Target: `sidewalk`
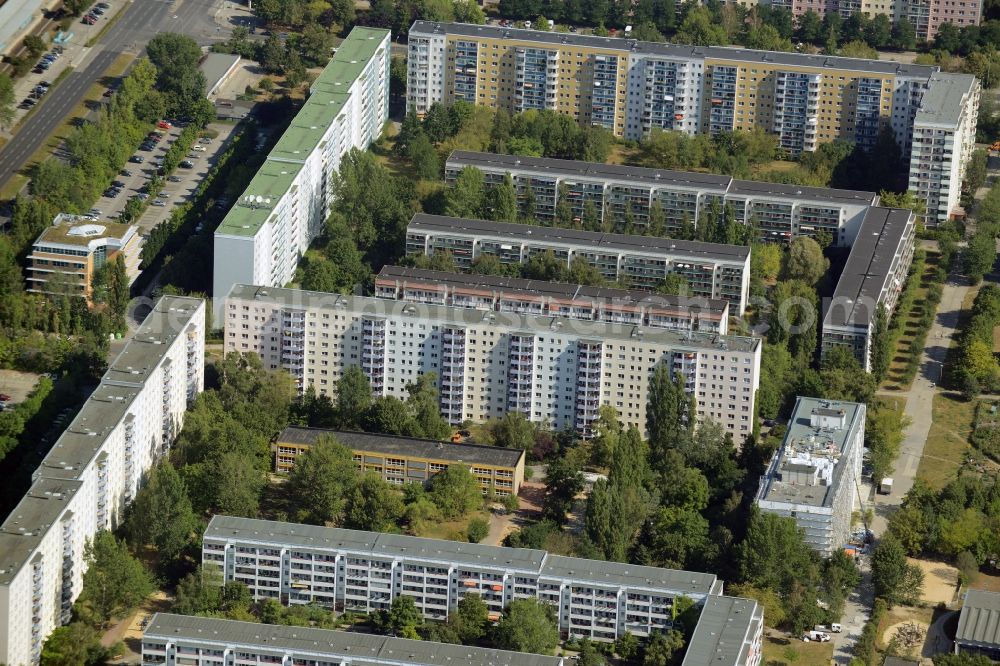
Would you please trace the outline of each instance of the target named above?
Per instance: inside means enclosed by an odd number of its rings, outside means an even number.
[[[77,70],[85,66],[101,50],[101,46],[87,47],[87,42],[98,34],[114,16],[130,7],[132,3],[128,0],[113,0],[111,7],[94,25],[88,25],[82,22],[81,17],[75,17],[68,31],[73,36],[62,44],[64,50],[61,56],[45,71],[39,74],[31,71],[14,82],[15,105],[15,115],[10,127],[0,131],[0,137],[9,138],[18,131],[21,120],[35,108],[44,104],[45,96],[37,99],[34,107],[21,108],[22,101],[31,95],[36,86],[43,81],[54,83],[58,77],[70,67]],[[47,54],[55,46],[50,40],[55,34],[51,32],[45,36],[48,47]]]

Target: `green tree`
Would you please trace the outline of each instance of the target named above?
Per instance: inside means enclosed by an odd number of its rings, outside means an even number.
[[[483,498],[480,483],[467,467],[459,464],[452,464],[446,469],[434,475],[429,484],[428,495],[432,502],[438,507],[445,518],[451,519],[467,515],[482,506]]]
[[[643,666],[668,666],[673,663],[674,655],[685,646],[684,635],[677,631],[672,629],[665,632],[656,631],[650,635],[644,650]]]
[[[787,254],[784,269],[784,278],[790,280],[800,280],[808,285],[815,286],[826,272],[829,267],[829,261],[823,255],[822,250],[817,242],[809,237],[799,236],[791,241]]]
[[[469,523],[466,530],[467,538],[470,543],[478,543],[488,536],[489,530],[489,521],[479,517],[474,517]]]
[[[740,546],[738,556],[740,579],[757,587],[774,590],[784,595],[790,593],[794,586],[818,578],[818,559],[804,541],[802,532],[793,519],[753,510],[750,516],[745,540]]]
[[[853,40],[842,45],[839,50],[839,54],[843,57],[871,59],[878,59],[878,52],[862,40]]]
[[[674,38],[677,43],[701,46],[726,45],[729,40],[725,28],[714,20],[710,11],[706,7],[696,6],[688,10]]]
[[[470,218],[479,218],[484,207],[485,193],[485,182],[483,172],[475,167],[467,166],[462,169],[457,176],[454,184],[448,191],[446,199],[445,214],[453,217]]]
[[[437,376],[433,371],[421,374],[414,382],[407,384],[406,389],[408,394],[407,406],[411,414],[412,429],[409,435],[422,438],[444,440],[451,436],[452,428],[440,413],[438,393],[436,386]]]
[[[186,615],[194,615],[212,613],[218,611],[220,606],[220,595],[222,587],[222,576],[220,570],[213,568],[203,570],[199,566],[194,572],[188,574],[178,582],[176,590],[174,603],[171,607],[171,612]]]
[[[872,581],[876,597],[884,598],[890,606],[901,603],[913,603],[919,596],[922,588],[923,574],[920,568],[907,562],[904,548],[890,533],[881,539],[872,556]]]
[[[423,179],[434,180],[440,176],[440,160],[434,148],[426,134],[420,133],[413,139],[408,148],[408,156],[418,176]]]
[[[13,82],[9,74],[0,71],[0,129],[6,130],[10,128],[15,116],[15,103],[16,99],[14,91]]]
[[[196,41],[188,36],[175,33],[164,32],[158,34],[150,40],[146,48],[149,59],[157,68],[157,87],[167,101],[167,108],[172,115],[189,113],[204,100],[206,82],[204,75],[199,68],[202,52]]]
[[[889,334],[888,325],[888,315],[883,305],[879,304],[873,326],[872,340],[869,360],[872,373],[880,383],[884,378],[891,362],[893,350],[892,345],[893,341]]]
[[[687,279],[683,275],[676,273],[670,273],[665,277],[663,282],[656,289],[656,293],[664,295],[677,296],[690,296],[690,287]]]
[[[154,545],[162,561],[169,562],[178,557],[189,543],[198,526],[184,481],[168,461],[164,461],[151,470],[145,486],[140,490],[129,512],[126,527],[131,542],[137,547],[148,544]]]
[[[339,520],[344,511],[347,492],[355,483],[357,473],[351,450],[330,436],[321,436],[306,452],[299,456],[287,482],[287,491],[293,506],[297,507],[299,519],[309,523],[321,525]]]
[[[455,626],[460,639],[463,644],[473,644],[485,635],[488,624],[488,607],[479,594],[473,593],[466,593],[458,602],[455,609],[449,616],[449,622]]]
[[[559,641],[559,634],[554,609],[549,605],[536,599],[519,599],[513,601],[504,610],[501,618],[495,627],[494,641],[498,649],[540,654],[552,654]]]
[[[583,489],[583,478],[580,468],[580,462],[575,455],[565,455],[549,462],[546,469],[546,492],[543,502],[542,512],[543,518],[550,520],[557,524],[563,524],[566,520],[566,515],[572,506],[573,500]]]
[[[130,554],[124,541],[119,541],[108,531],[99,531],[85,547],[84,556],[86,567],[78,604],[80,616],[91,618],[94,626],[105,626],[111,619],[122,616],[133,609],[155,590],[152,576],[137,559]]]
[[[640,650],[640,646],[638,638],[628,630],[615,641],[615,653],[624,660],[630,661],[638,655]]]
[[[395,488],[375,473],[367,473],[350,491],[347,498],[345,514],[345,526],[349,528],[377,532],[393,532],[404,513],[404,505],[399,493]]]
[[[299,47],[302,55],[310,66],[324,66],[330,58],[333,41],[333,34],[319,24],[309,23],[303,27],[299,42]]]
[[[494,187],[488,192],[486,197],[489,219],[496,221],[509,222],[516,222],[518,213],[517,193],[510,174],[505,174],[502,182]]]
[[[666,451],[679,445],[682,441],[691,438],[697,413],[694,398],[685,391],[684,378],[679,374],[675,377],[671,377],[669,364],[664,363],[657,366],[650,381],[646,411],[647,417],[646,423],[652,460],[656,461],[663,460]]]
[[[101,666],[113,657],[116,647],[102,647],[99,636],[95,629],[82,622],[73,623],[55,628],[43,643],[40,662],[42,666]]]
[[[596,644],[587,637],[585,637],[580,641],[578,650],[577,663],[578,666],[606,666],[607,662],[603,654],[598,648]]]
[[[345,369],[337,384],[336,410],[339,426],[343,429],[358,430],[364,414],[368,411],[372,402],[372,393],[369,380],[360,367],[354,366]]]
[[[391,636],[413,639],[418,638],[417,630],[423,623],[423,617],[412,596],[398,595],[392,602],[388,611],[384,612],[383,630]]]
[[[894,23],[891,35],[891,45],[898,50],[913,50],[916,45],[916,31],[912,23],[907,18],[903,17]]]
[[[490,425],[490,435],[493,445],[508,448],[512,448],[530,451],[535,444],[536,426],[521,412],[512,411],[506,413]]]
[[[570,228],[574,226],[572,206],[570,200],[570,190],[569,185],[565,183],[561,183],[558,188],[554,217],[554,223],[556,227],[566,228]]]

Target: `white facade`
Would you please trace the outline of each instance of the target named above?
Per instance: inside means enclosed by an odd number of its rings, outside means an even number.
[[[754,401],[759,382],[761,344],[759,339],[572,319],[515,312],[484,312],[473,309],[295,290],[236,285],[225,304],[225,352],[257,353],[267,368],[289,370],[302,391],[311,386],[319,393],[334,396],[338,379],[347,367],[360,366],[368,377],[375,395],[407,397],[406,386],[426,371],[437,373],[441,412],[450,422],[483,421],[517,410],[536,422],[546,421],[555,429],[570,427],[587,436],[600,404],[615,406],[622,420],[644,431],[649,376],[663,362],[687,378],[687,388],[696,398],[699,416],[717,421],[740,442],[751,433]]]
[[[850,535],[852,513],[860,503],[860,484],[865,428],[866,405],[860,403],[827,401],[799,396],[784,440],[761,480],[756,502],[761,510],[794,519],[804,533],[806,543],[826,558],[846,543]]]
[[[913,144],[910,161],[909,189],[926,202],[926,222],[931,225],[937,225],[961,213],[960,206],[961,189],[966,168],[974,150],[981,87],[977,79],[970,75],[933,75],[913,123]]]
[[[180,429],[187,406],[203,388],[205,305],[199,298],[163,297],[109,368],[102,381],[35,471],[31,488],[0,528],[0,661],[13,666],[37,664],[44,640],[55,627],[69,620],[71,607],[81,590],[85,544],[97,531],[117,528],[126,505],[133,499],[146,472],[166,451]]]
[[[429,619],[444,620],[466,593],[479,594],[493,619],[498,619],[502,610],[516,599],[535,598],[554,606],[562,636],[611,641],[628,631],[640,637],[673,626],[672,600],[683,594],[701,605],[709,596],[721,594],[722,584],[715,575],[553,555],[541,550],[511,548],[215,515],[208,526],[203,541],[203,567],[220,569],[225,580],[245,583],[256,600],[272,598],[286,605],[315,603],[329,607],[368,613],[387,608],[400,595],[412,596],[418,609]]]
[[[340,46],[337,53],[311,87],[310,96],[244,192],[215,232],[213,293],[216,297],[216,313],[221,313],[221,302],[233,284],[242,283],[281,286],[293,280],[298,261],[312,240],[320,234],[332,204],[331,177],[338,169],[342,158],[352,148],[364,149],[378,137],[388,116],[389,50],[391,38],[387,30],[356,27]]]

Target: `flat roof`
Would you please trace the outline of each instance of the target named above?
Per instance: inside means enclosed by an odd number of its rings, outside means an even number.
[[[956,642],[967,642],[996,647],[1000,647],[1000,593],[977,589],[969,589],[966,594],[963,606],[961,610],[956,636]]]
[[[230,71],[241,60],[240,55],[210,52],[203,57],[198,69],[204,74],[206,81],[206,90],[210,91],[214,91]]]
[[[382,533],[368,532],[219,515],[214,515],[206,529],[204,538],[222,540],[231,539],[314,548],[340,548],[364,551],[373,556],[423,558],[468,566],[513,569],[551,578],[569,579],[595,584],[671,591],[678,594],[708,595],[718,580],[714,574],[684,571],[553,555],[541,550],[505,547]]]
[[[838,486],[837,481],[846,470],[849,456],[843,455],[845,449],[853,440],[858,428],[863,427],[866,409],[865,404],[845,401],[833,401],[810,397],[798,396],[784,439],[769,465],[758,491],[757,500],[823,507],[832,506],[834,492]],[[827,485],[803,485],[789,483],[779,478],[783,471],[800,471],[807,472],[813,469],[812,465],[801,465],[789,461],[802,458],[805,454],[816,458],[833,457],[832,481]],[[811,416],[815,413],[826,416],[843,413],[844,427],[836,429],[811,426]]]
[[[435,440],[389,435],[316,428],[310,428],[290,426],[285,428],[277,437],[277,442],[304,445],[312,445],[322,436],[333,437],[345,446],[353,450],[382,454],[445,460],[456,463],[488,465],[515,468],[525,456],[525,451],[505,448],[470,444],[443,442]]]
[[[0,585],[9,585],[18,573],[34,554],[48,530],[58,521],[83,482],[78,480],[40,478],[36,480],[0,526]]]
[[[759,349],[761,342],[759,338],[694,331],[676,331],[669,329],[636,325],[507,312],[482,311],[474,309],[422,303],[418,305],[422,317],[460,326],[480,325],[486,320],[515,329],[550,334],[556,330],[577,335],[585,339],[633,341],[639,339],[652,343],[663,344],[677,350],[730,351],[752,353]],[[415,305],[406,301],[280,288],[235,284],[226,298],[272,303],[277,306],[300,309],[314,308],[343,309],[361,316],[401,319],[413,317]]]
[[[550,656],[397,638],[363,633],[292,626],[272,625],[202,617],[156,613],[145,630],[143,640],[160,640],[171,643],[189,641],[201,644],[208,643],[239,647],[283,656],[285,652],[326,655],[346,663],[407,663],[416,666],[454,666],[459,663],[474,666],[560,666],[563,658]]]
[[[706,599],[690,642],[687,648],[682,666],[739,666],[747,663],[747,656],[752,644],[754,624],[763,621],[763,610],[753,599],[723,596],[711,596]]]
[[[604,301],[608,303],[692,309],[712,313],[718,316],[723,316],[729,305],[727,300],[657,294],[643,291],[590,286],[502,276],[452,273],[445,271],[386,265],[376,277],[377,281],[392,281],[409,286],[411,282],[426,283],[456,289],[494,289],[498,295],[511,296],[524,295],[541,296],[557,299],[566,299]]]
[[[874,205],[878,199],[875,192],[801,186],[767,182],[734,179],[730,176],[620,165],[616,165],[547,158],[519,156],[455,150],[446,161],[450,165],[472,166],[483,169],[530,172],[555,176],[559,175],[599,181],[615,180],[667,187],[689,188],[701,191],[711,190],[723,195],[766,197],[864,205]]]
[[[890,275],[893,261],[907,230],[912,224],[913,212],[908,209],[896,209],[871,206],[866,212],[839,279],[824,317],[823,326],[854,326],[867,327],[874,313],[874,307]]]
[[[930,77],[927,90],[923,93],[913,124],[938,128],[956,129],[965,108],[964,102],[976,84],[975,76],[968,74],[936,73]]]
[[[532,42],[553,46],[577,46],[620,51],[624,55],[634,53],[681,59],[719,59],[771,65],[777,64],[819,70],[852,71],[911,77],[926,77],[939,68],[932,66],[908,64],[890,61],[756,50],[714,46],[710,47],[641,41],[629,39],[501,27],[501,26],[426,21],[418,20],[413,23],[410,32],[428,34],[449,34],[472,37]]]
[[[698,261],[709,261],[743,264],[748,260],[750,247],[645,236],[597,232],[482,220],[467,219],[416,213],[407,227],[407,231],[419,231],[445,235],[473,235],[512,239],[518,242],[532,242],[584,246],[598,250],[609,250],[650,254],[661,254]]]
[[[123,240],[129,233],[139,230],[136,226],[101,220],[97,221],[81,216],[63,213],[56,216],[52,224],[46,227],[40,234],[34,244],[45,243],[52,243],[86,247],[95,240],[110,238],[117,240]]]
[[[158,300],[135,333],[119,354],[110,364],[102,380],[102,384],[109,383],[117,385],[136,386],[143,384],[162,358],[166,349],[185,329],[190,322],[193,315],[204,302],[202,299],[182,296],[163,296]]]
[[[215,233],[219,235],[254,236],[267,221],[281,197],[287,193],[302,167],[303,162],[321,143],[323,137],[349,97],[350,87],[361,74],[368,62],[377,52],[382,42],[389,34],[389,30],[356,26],[340,45],[336,53],[311,86],[310,95],[280,138],[250,183],[219,225]],[[248,195],[272,200],[270,204],[262,202],[250,204],[244,199]]]

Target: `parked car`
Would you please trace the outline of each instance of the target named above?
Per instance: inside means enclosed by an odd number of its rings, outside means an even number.
[[[97,22],[96,18],[90,15],[87,15],[82,18],[81,22],[88,25],[93,25]]]
[[[199,144],[204,144],[206,145],[211,143],[211,139],[210,139],[206,137],[199,139]]]
[[[180,162],[179,167],[189,169],[194,167],[194,166],[193,162],[187,160]]]
[[[166,206],[166,202],[160,199],[157,199],[152,202],[152,206],[162,207]]]
[[[162,199],[169,199],[169,193],[165,191],[161,191],[160,193],[159,191],[158,197]]]
[[[205,152],[206,150],[205,146],[199,145],[194,145],[191,149],[197,152]]]
[[[103,196],[108,198],[112,198],[116,197],[119,191],[114,188],[109,188],[104,191]]]
[[[88,211],[89,216],[90,215],[99,217],[103,215],[103,213],[100,209],[94,208],[93,208]]]
[[[157,123],[157,127],[161,129],[168,130],[172,128],[172,125],[168,121],[162,120]]]
[[[133,172],[127,169],[123,169],[120,171],[120,175],[126,177],[131,177],[133,174]]]
[[[129,162],[140,164],[144,162],[144,157],[143,157],[139,155],[134,155],[129,158]]]
[[[109,3],[105,2],[98,2],[96,6],[102,9],[109,9],[111,5]]]
[[[111,184],[113,188],[116,188],[121,189],[125,187],[125,183],[124,182],[119,180],[115,180]]]
[[[92,14],[99,16],[104,14],[104,10],[102,8],[98,7],[94,7],[91,11]]]
[[[182,181],[180,177],[175,175],[171,175],[166,179],[170,182],[178,183]]]

